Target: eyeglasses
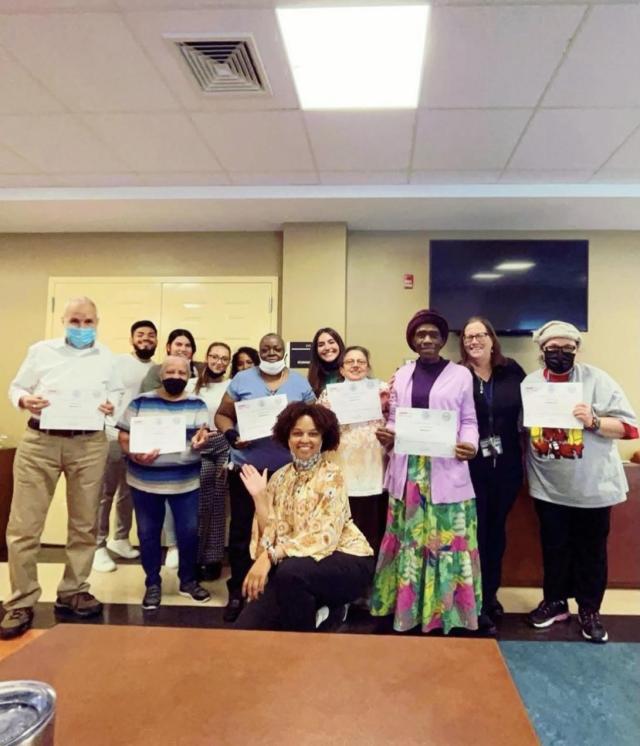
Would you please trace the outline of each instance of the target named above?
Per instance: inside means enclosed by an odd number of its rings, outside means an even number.
[[[344,367],[353,367],[359,365],[364,366],[368,365],[367,361],[363,358],[364,359],[346,359],[342,362]]]
[[[207,359],[213,362],[221,362],[227,364],[230,362],[230,357],[226,356],[213,355],[209,355],[208,354]]]
[[[490,335],[486,332],[481,333],[466,335],[463,336],[463,342],[468,343],[475,341],[473,340],[480,341]]]
[[[575,353],[577,351],[577,347],[571,346],[572,345],[558,346],[552,345],[544,348],[544,352],[550,352],[554,353],[561,352],[569,354]]]

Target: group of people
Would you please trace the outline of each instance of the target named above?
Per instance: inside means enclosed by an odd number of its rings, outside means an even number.
[[[10,388],[12,403],[32,414],[15,460],[15,488],[7,536],[12,594],[5,602],[0,637],[15,637],[30,627],[39,593],[36,562],[40,536],[58,476],[64,471],[68,483],[69,533],[65,573],[58,589],[56,612],[83,617],[100,613],[101,605],[88,591],[90,568],[110,570],[111,554],[136,557],[129,540],[133,504],[146,583],[142,607],[155,610],[161,603],[162,528],[170,546],[166,562],[177,566],[181,593],[203,603],[210,595],[201,582],[219,577],[224,549],[226,491],[230,502],[228,600],[223,619],[243,629],[311,630],[352,603],[364,604],[375,617],[393,616],[394,630],[494,630],[503,609],[497,597],[506,542],[506,519],[526,476],[539,518],[544,568],[543,600],[527,617],[539,629],[569,618],[568,598],[577,599],[582,636],[595,643],[608,638],[599,613],[606,585],[607,539],[611,506],[625,499],[627,486],[615,439],[639,437],[636,417],[621,388],[605,372],[576,360],[582,336],[572,324],[551,320],[534,333],[544,367],[528,375],[503,353],[490,320],[473,316],[460,332],[459,363],[440,356],[449,335],[448,323],[436,310],[419,310],[408,323],[405,340],[417,358],[397,369],[389,383],[373,379],[369,350],[360,345],[346,346],[337,330],[322,327],[313,338],[308,378],[287,368],[285,341],[275,332],[262,337],[257,350],[242,348],[233,355],[227,343],[212,342],[203,363],[195,363],[196,342],[188,330],[176,329],[168,337],[164,361],[153,363],[158,331],[150,321],[137,321],[131,329],[132,354],[116,357],[96,341],[97,311],[87,298],[70,301],[63,316],[64,338],[34,344]],[[46,430],[38,423],[42,411],[65,380],[101,387],[108,431]],[[397,417],[406,409],[445,410],[456,415],[456,443],[450,457],[414,456],[395,446]],[[574,406],[575,428],[522,427],[521,383],[542,381],[581,382],[584,401]],[[185,421],[185,445],[181,452],[131,452],[131,426],[137,418],[177,415]],[[380,419],[342,424],[332,409],[329,385],[367,380],[380,398]],[[287,397],[270,437],[242,440],[236,404],[278,395]],[[108,542],[109,514],[116,494],[116,531]]]

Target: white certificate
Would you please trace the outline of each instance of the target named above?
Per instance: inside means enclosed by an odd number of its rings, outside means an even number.
[[[583,401],[583,386],[581,382],[568,382],[556,383],[544,381],[537,382],[522,382],[521,387],[525,427],[535,427],[583,429],[584,425],[572,413],[575,406]]]
[[[331,407],[341,425],[348,424],[373,421],[382,419],[382,414],[379,390],[379,381],[372,379],[365,379],[358,381],[348,381],[327,385],[327,392]]]
[[[238,429],[241,441],[249,441],[272,436],[272,430],[278,415],[288,404],[287,395],[273,395],[235,402],[235,407]]]
[[[100,386],[92,388],[51,389],[41,394],[51,403],[41,411],[40,420],[40,428],[46,430],[80,430],[93,431],[104,430],[105,415],[97,408],[106,401],[106,390]]]
[[[455,457],[455,448],[457,437],[457,415],[456,411],[429,409],[398,407],[396,411],[396,429],[394,449],[396,453],[411,455],[424,455],[434,457],[451,458]]]
[[[136,454],[142,454],[157,450],[162,454],[183,452],[186,448],[186,421],[184,415],[160,415],[131,417],[129,451]]]

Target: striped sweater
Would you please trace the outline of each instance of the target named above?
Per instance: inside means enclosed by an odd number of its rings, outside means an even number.
[[[117,425],[118,429],[129,432],[132,418],[173,415],[184,415],[186,422],[185,445],[184,451],[177,453],[161,454],[153,463],[146,465],[139,464],[129,459],[127,463],[127,482],[130,486],[143,491],[163,495],[168,495],[185,493],[199,488],[200,468],[200,454],[191,448],[190,441],[201,425],[209,425],[210,418],[207,406],[203,400],[194,395],[189,395],[185,398],[177,401],[169,401],[160,397],[154,391],[139,395],[131,401]]]

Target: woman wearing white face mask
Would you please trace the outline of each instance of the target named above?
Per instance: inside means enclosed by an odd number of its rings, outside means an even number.
[[[281,336],[272,332],[262,338],[259,345],[260,364],[237,374],[230,383],[215,416],[215,425],[221,431],[231,447],[230,460],[229,487],[231,516],[229,536],[229,559],[231,567],[231,576],[228,582],[229,602],[224,614],[224,621],[233,623],[243,608],[242,583],[252,563],[249,549],[254,512],[254,504],[240,477],[240,469],[246,464],[252,465],[261,473],[266,469],[269,476],[292,460],[289,451],[270,437],[247,442],[240,440],[236,425],[235,402],[277,395],[286,395],[288,402],[298,401],[313,402],[315,397],[306,379],[286,367],[284,342]]]
[[[376,431],[384,425],[384,418],[374,421],[340,425],[340,442],[336,458],[343,472],[352,516],[356,525],[362,532],[373,549],[376,556],[385,530],[388,505],[388,495],[383,489],[385,458],[385,450],[376,437]],[[350,346],[345,349],[339,372],[346,382],[362,381],[370,376],[370,355],[366,348],[359,346]],[[371,384],[379,390],[383,412],[387,408],[389,397],[389,386],[384,382],[370,378]],[[321,405],[332,408],[326,388],[318,400]]]

